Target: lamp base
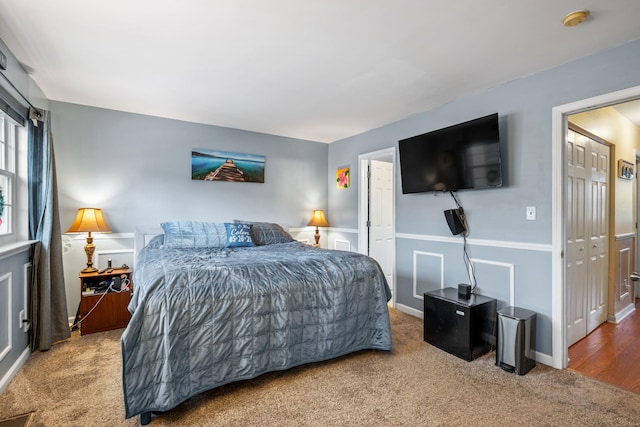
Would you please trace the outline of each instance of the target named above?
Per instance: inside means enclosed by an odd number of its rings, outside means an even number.
[[[319,244],[320,236],[319,230],[318,226],[316,226],[315,235],[314,233],[315,242],[314,247],[320,247],[320,242]]]
[[[84,248],[87,258],[87,263],[86,268],[82,269],[80,273],[93,273],[99,270],[93,266],[93,255],[95,250],[95,246],[93,243],[93,237],[91,236],[91,232],[88,232],[88,236],[86,239],[86,244]]]

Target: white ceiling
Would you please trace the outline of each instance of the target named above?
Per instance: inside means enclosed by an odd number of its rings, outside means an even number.
[[[0,1],[0,36],[33,77],[48,99],[325,142],[331,142],[369,130],[462,97],[640,37],[640,0],[184,0],[111,0],[98,2],[74,0]],[[561,17],[581,8],[592,11],[588,21],[574,28],[563,27]]]

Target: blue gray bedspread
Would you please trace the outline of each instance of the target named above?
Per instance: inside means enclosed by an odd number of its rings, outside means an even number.
[[[123,366],[123,391],[127,418],[149,411],[166,411],[197,394],[224,384],[307,363],[326,360],[364,349],[391,350],[392,344],[387,302],[392,295],[379,266],[373,259],[356,253],[320,249],[296,242],[263,246],[213,249],[170,249],[153,242],[140,252],[134,273],[134,295],[129,307],[132,317],[121,339]]]

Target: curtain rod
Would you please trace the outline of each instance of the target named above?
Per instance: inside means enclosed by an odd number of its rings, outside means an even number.
[[[35,107],[29,100],[26,96],[22,94],[18,88],[6,77],[4,73],[0,72],[0,74],[5,80],[27,103],[37,116],[38,119],[42,118],[42,114],[39,108]],[[29,114],[31,120],[31,118],[32,112],[30,109]]]

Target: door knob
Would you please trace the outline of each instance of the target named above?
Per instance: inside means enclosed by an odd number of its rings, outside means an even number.
[[[633,281],[639,281],[640,279],[640,275],[636,272],[632,272],[630,275],[630,279]]]

